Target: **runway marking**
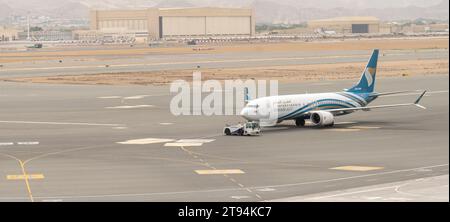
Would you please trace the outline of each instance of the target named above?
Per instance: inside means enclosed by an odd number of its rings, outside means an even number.
[[[155,107],[152,105],[136,105],[134,106],[121,106],[107,107],[104,108],[108,109],[129,109],[142,108]]]
[[[341,167],[337,167],[331,168],[329,169],[336,170],[353,171],[366,171],[379,170],[384,169],[384,167],[380,167],[362,166],[339,166]]]
[[[176,195],[183,194],[202,193],[223,192],[241,190],[245,190],[241,188],[224,188],[222,189],[198,190],[189,190],[181,191],[165,192],[143,193],[114,194],[98,195],[91,195],[69,196],[59,196],[47,197],[43,196],[38,198],[54,199],[58,198],[65,199],[88,198],[101,198],[124,197],[146,196],[165,195]],[[439,165],[428,166],[413,168],[405,169],[376,173],[347,177],[337,178],[325,180],[312,181],[296,183],[284,184],[278,184],[270,185],[270,187],[288,187],[305,185],[332,182],[345,180],[362,178],[374,176],[385,175],[411,171],[419,169],[426,169],[447,166],[450,164],[441,164]],[[13,199],[24,199],[19,197],[6,198],[0,197],[0,199],[4,200]],[[261,189],[268,186],[256,186],[252,187],[247,188],[254,189]]]
[[[100,97],[96,97],[99,99],[118,99],[123,97],[120,96],[104,96]]]
[[[413,171],[417,172],[430,172],[433,170],[431,169],[418,169]]]
[[[257,191],[264,192],[269,192],[274,191],[277,189],[269,188],[263,188],[261,189],[257,189]]]
[[[352,126],[348,128],[352,129],[379,129],[382,127],[374,126]]]
[[[165,125],[163,126],[172,125],[175,123],[170,123],[166,122],[168,123],[164,122],[166,123],[159,123],[159,125]]]
[[[41,143],[37,141],[32,141],[30,142],[17,142],[17,145],[38,145]]]
[[[240,59],[215,60],[188,61],[174,62],[148,63],[144,63],[122,64],[115,64],[109,65],[110,68],[119,67],[125,67],[148,66],[174,65],[191,64],[199,64],[222,63],[250,62],[278,61],[289,60],[297,61],[296,60],[318,59],[322,59],[326,58],[330,59],[337,58],[354,58],[358,56],[354,55],[335,55],[333,56],[321,56],[299,57],[291,57],[269,58]],[[86,65],[82,66],[69,66],[61,67],[63,66],[55,67],[43,67],[21,68],[1,69],[0,72],[21,71],[48,70],[52,70],[75,69],[81,69],[98,68],[103,69],[106,67],[103,65],[91,65],[89,66]]]
[[[241,174],[245,173],[245,172],[239,169],[218,169],[211,165],[207,162],[202,159],[198,158],[199,159],[196,158],[194,153],[188,149],[184,148],[186,147],[181,147],[182,150],[195,158],[205,165],[205,166],[209,168],[211,170],[198,170],[194,171],[198,174],[203,175],[205,174],[210,175],[220,174],[233,183],[237,185],[242,189],[244,188],[249,193],[256,196],[259,200],[264,200],[262,197],[252,192],[250,188],[245,188],[246,187],[241,183],[238,182],[232,177],[228,175],[233,174]],[[194,140],[205,142],[210,142],[213,140],[201,139],[191,139],[191,141]]]
[[[14,142],[2,142],[1,141],[0,146],[10,146],[14,145]]]
[[[6,146],[21,145],[29,146],[30,145],[39,145],[39,142],[35,141],[33,141],[27,142],[29,141],[25,142],[0,142],[0,146]]]
[[[113,127],[113,129],[121,130],[128,129],[128,127]]]
[[[47,200],[42,200],[42,202],[63,202],[63,200],[61,199],[45,199]]]
[[[7,175],[7,180],[16,180],[33,179],[43,179],[45,178],[43,174],[30,174],[26,175]]]
[[[340,132],[354,132],[361,131],[361,129],[351,128],[345,128],[339,129],[341,128],[337,128],[333,129],[325,129],[325,131],[329,131]]]
[[[232,199],[239,199],[237,200],[243,199],[247,199],[251,197],[249,196],[231,196]]]
[[[177,140],[176,142],[181,143],[209,143],[215,141],[215,139],[179,139],[181,140]]]
[[[220,169],[218,170],[195,170],[196,173],[200,175],[209,175],[226,174],[244,174],[245,172],[239,169]],[[234,180],[233,182],[235,182]]]
[[[93,123],[85,123],[67,122],[45,122],[27,121],[0,121],[0,123],[4,123],[21,124],[37,124],[56,125],[73,125],[92,126],[121,126],[124,124],[111,124]]]
[[[167,143],[163,146],[170,147],[188,147],[197,146],[201,146],[204,144],[202,143],[186,143],[178,142],[174,142],[172,143]]]
[[[321,86],[327,85],[331,85],[334,83],[330,83],[326,82],[328,83],[313,83],[310,85]]]
[[[167,143],[163,146],[172,147],[186,147],[201,146],[205,143],[209,143],[210,142],[215,141],[215,139],[181,139],[171,143]]]
[[[134,96],[125,97],[122,99],[129,100],[133,100],[140,99],[151,96],[152,95],[138,95]]]
[[[135,145],[156,144],[154,143],[164,143],[174,141],[173,139],[154,138],[145,138],[143,139],[139,139],[129,140],[121,142],[117,142],[118,144]]]
[[[336,125],[340,125],[351,124],[355,124],[358,122],[338,122],[336,123],[334,124]]]
[[[387,186],[389,187],[385,187],[369,189],[358,191],[342,193],[330,195],[315,197],[304,199],[307,200],[313,200],[324,199],[334,197],[344,196],[354,194],[365,193],[375,191],[377,191],[389,189],[393,189],[397,187],[398,186]]]

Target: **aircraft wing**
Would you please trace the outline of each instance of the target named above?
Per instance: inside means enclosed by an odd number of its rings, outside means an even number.
[[[417,92],[415,93],[420,92],[421,92],[421,90],[410,90],[406,91],[401,91],[387,92],[377,93],[373,93],[374,96],[384,96],[398,94],[403,94]]]
[[[395,104],[388,105],[370,106],[361,107],[349,108],[331,109],[324,110],[322,111],[330,112],[334,112],[351,111],[355,111],[359,110],[370,111],[371,109],[388,108],[392,107],[409,106],[414,105],[420,108],[425,109],[427,108],[419,104],[420,101],[424,95],[425,95],[426,91],[422,91],[424,92],[418,97],[414,103]]]

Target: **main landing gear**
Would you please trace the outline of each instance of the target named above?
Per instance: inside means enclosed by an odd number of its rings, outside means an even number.
[[[301,127],[305,126],[305,119],[301,118],[298,119],[297,120],[296,118],[295,123],[297,127]]]

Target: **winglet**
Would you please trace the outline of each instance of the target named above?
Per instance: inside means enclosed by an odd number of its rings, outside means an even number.
[[[420,108],[425,109],[427,108],[419,104],[420,100],[422,99],[426,92],[426,90],[424,91],[423,92],[417,99],[414,103],[414,105],[415,105]]]
[[[245,87],[244,90],[244,102],[247,103],[251,100],[250,96],[249,95],[249,91],[247,87]]]

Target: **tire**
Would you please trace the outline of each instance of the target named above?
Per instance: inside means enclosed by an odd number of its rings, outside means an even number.
[[[305,119],[295,119],[295,123],[297,127],[301,127],[305,126]]]
[[[227,127],[224,131],[225,135],[231,135],[231,130],[228,128]]]

